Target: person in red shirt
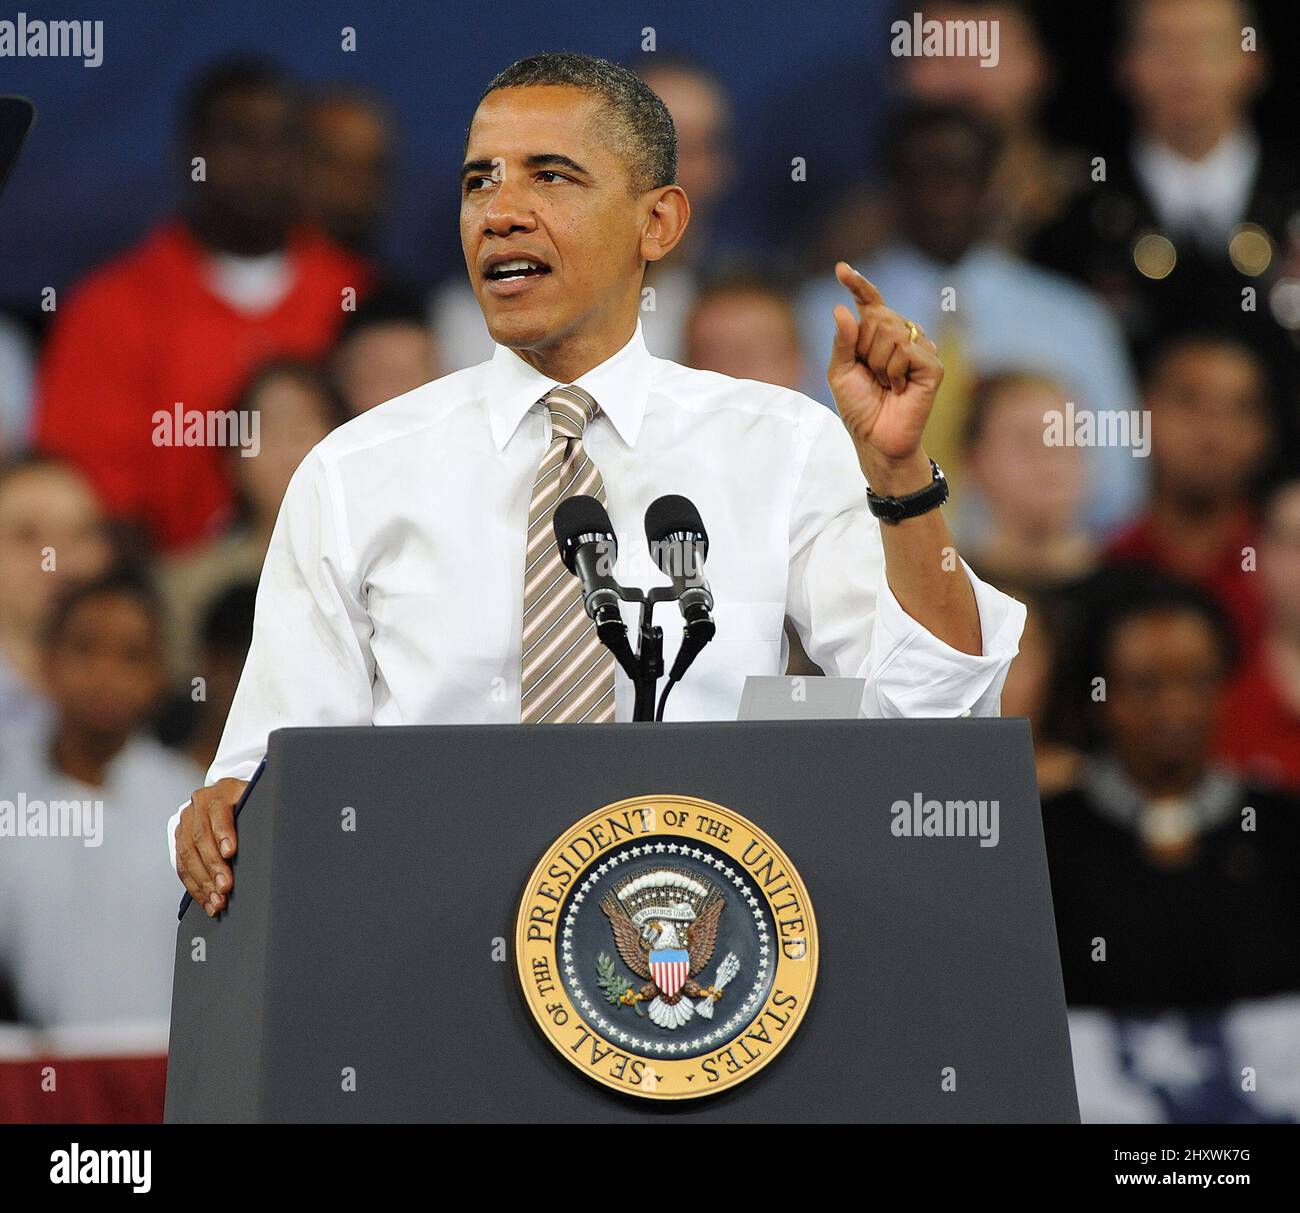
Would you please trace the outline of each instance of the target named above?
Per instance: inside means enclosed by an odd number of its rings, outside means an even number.
[[[1259,551],[1259,579],[1267,621],[1256,650],[1229,690],[1220,731],[1219,752],[1223,758],[1250,778],[1300,791],[1300,480],[1288,480],[1274,491],[1266,509]]]
[[[35,437],[37,448],[65,457],[86,470],[113,515],[139,523],[160,549],[176,551],[208,537],[228,519],[233,497],[221,448],[235,431],[215,424],[252,368],[272,356],[316,357],[327,350],[347,310],[370,283],[367,265],[298,219],[299,106],[292,86],[278,70],[261,62],[239,61],[217,65],[195,85],[182,120],[180,155],[188,182],[181,216],[156,228],[137,246],[88,276],[57,314],[40,372]]]
[[[1212,335],[1185,335],[1169,343],[1153,361],[1143,401],[1150,414],[1153,471],[1152,494],[1147,511],[1113,538],[1106,552],[1107,561],[1134,563],[1194,582],[1213,595],[1230,615],[1244,656],[1249,656],[1258,637],[1262,618],[1256,568],[1258,527],[1251,494],[1264,467],[1272,431],[1267,370],[1252,350],[1231,338]]]

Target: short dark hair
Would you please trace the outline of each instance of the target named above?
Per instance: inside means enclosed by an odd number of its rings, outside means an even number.
[[[797,283],[792,270],[781,261],[768,265],[743,259],[723,259],[704,273],[688,313],[687,327],[692,329],[696,318],[705,306],[716,300],[740,296],[757,296],[774,302],[782,309],[796,345],[800,345],[800,328],[795,304]]]
[[[356,335],[371,328],[395,325],[430,328],[431,324],[426,307],[419,294],[402,284],[386,283],[375,288],[360,301],[355,310],[345,315],[335,342],[336,350]]]
[[[637,193],[677,183],[677,140],[673,120],[663,100],[630,69],[605,59],[577,52],[548,52],[517,61],[493,77],[478,99],[480,104],[491,92],[514,87],[568,85],[596,95],[603,101],[626,158],[633,187]]]
[[[5,460],[0,461],[0,490],[11,481],[28,472],[52,471],[68,473],[84,479],[84,474],[73,464],[61,456],[53,455],[47,451],[34,449],[20,452]]]
[[[90,579],[73,584],[56,599],[44,630],[44,639],[47,646],[52,646],[62,638],[74,613],[89,602],[102,598],[127,598],[133,601],[148,615],[153,626],[160,636],[165,626],[166,612],[162,597],[151,577],[141,566],[130,562],[123,562]]]
[[[1237,355],[1252,365],[1256,372],[1260,390],[1257,402],[1262,413],[1271,415],[1273,401],[1276,394],[1272,368],[1253,345],[1233,332],[1199,325],[1161,328],[1151,344],[1147,356],[1137,369],[1143,390],[1149,390],[1175,357],[1191,349],[1204,349],[1224,351]]]
[[[703,272],[696,295],[696,299],[733,294],[760,294],[776,299],[788,306],[793,306],[798,291],[799,283],[794,267],[780,260],[757,261],[746,257],[725,257],[715,261]]]
[[[269,92],[279,94],[292,101],[298,101],[298,89],[290,75],[274,61],[266,58],[240,55],[218,60],[210,64],[196,76],[186,91],[181,110],[180,133],[188,141],[204,137],[208,132],[213,111],[220,100],[228,94],[246,92]]]
[[[1059,393],[1062,389],[1060,383],[1049,374],[1027,366],[997,370],[976,380],[970,395],[960,437],[961,448],[966,454],[975,449],[983,439],[987,431],[989,418],[1005,393],[1022,387],[1039,388]]]
[[[1156,615],[1190,615],[1202,620],[1211,630],[1224,675],[1236,667],[1240,650],[1233,624],[1218,602],[1196,585],[1129,560],[1104,565],[1094,573],[1055,592],[1060,628],[1057,666],[1050,690],[1047,733],[1090,753],[1106,746],[1102,701],[1097,700],[1095,680],[1099,675],[1109,680],[1113,673],[1113,646],[1118,635],[1130,622]]]
[[[1120,630],[1133,620],[1159,614],[1191,615],[1200,619],[1212,633],[1225,675],[1235,667],[1240,657],[1240,643],[1231,619],[1219,601],[1199,585],[1136,565],[1127,563],[1116,567],[1117,576],[1112,582],[1114,594],[1101,610],[1095,622],[1093,643],[1090,647],[1105,674],[1109,674],[1113,645]]]
[[[251,580],[237,582],[229,586],[207,604],[199,630],[200,642],[204,651],[210,653],[236,655],[242,659],[246,655],[251,643],[254,623],[257,583]]]
[[[324,367],[316,362],[292,356],[277,356],[255,365],[240,387],[231,407],[238,413],[252,412],[258,395],[270,384],[281,379],[293,381],[314,395],[321,405],[321,415],[328,428],[332,430],[349,419],[350,415],[345,401],[337,385]]]

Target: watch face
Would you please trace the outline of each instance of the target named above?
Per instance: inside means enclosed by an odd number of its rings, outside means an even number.
[[[896,524],[905,519],[917,516],[940,506],[948,500],[949,492],[947,481],[938,464],[930,460],[933,478],[929,485],[901,497],[883,497],[875,494],[868,484],[867,491],[870,509],[874,516],[886,524]]]

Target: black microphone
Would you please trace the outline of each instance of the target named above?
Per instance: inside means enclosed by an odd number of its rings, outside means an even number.
[[[716,633],[716,625],[712,615],[713,597],[702,571],[709,544],[708,537],[698,510],[687,498],[676,494],[661,496],[648,507],[645,518],[646,537],[650,553],[661,571],[670,578],[685,624],[683,639],[654,717],[662,721],[667,698],[673,686],[680,681],[694,660]]]
[[[645,532],[650,553],[660,570],[672,580],[675,594],[686,625],[687,637],[704,643],[713,638],[716,628],[712,617],[713,597],[703,574],[703,565],[708,552],[709,540],[698,510],[689,499],[676,494],[661,496],[648,507],[645,518]]]
[[[582,585],[584,610],[596,622],[599,638],[624,662],[624,650],[630,655],[626,627],[619,608],[619,587],[611,573],[617,557],[617,541],[606,509],[592,496],[578,495],[567,498],[557,506],[554,517],[554,532],[561,558],[568,571],[578,577]]]

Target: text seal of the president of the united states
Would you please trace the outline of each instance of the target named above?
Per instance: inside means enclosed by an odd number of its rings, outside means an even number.
[[[632,1095],[663,1099],[706,1096],[749,1078],[781,1052],[803,1019],[814,987],[818,958],[815,919],[807,891],[792,863],[769,837],[738,812],[701,799],[671,794],[635,797],[601,808],[571,826],[540,859],[525,888],[516,922],[516,960],[525,998],[544,1035],[569,1062],[596,1081]]]

